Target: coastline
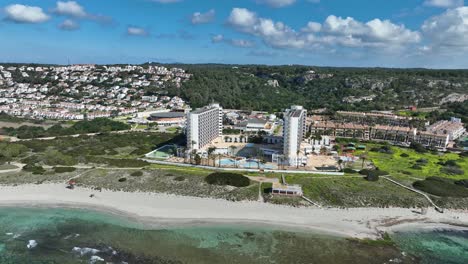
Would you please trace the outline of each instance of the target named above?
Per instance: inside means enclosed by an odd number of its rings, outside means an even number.
[[[121,217],[149,229],[186,226],[222,225],[227,224],[277,227],[282,229],[301,230],[327,235],[361,239],[366,238],[376,239],[381,237],[382,233],[403,230],[432,229],[436,228],[447,229],[468,229],[468,212],[449,210],[441,214],[430,208],[426,215],[421,215],[408,208],[351,208],[347,209],[329,208],[314,208],[310,207],[298,208],[263,203],[251,201],[235,202],[217,199],[180,196],[167,194],[136,192],[129,192],[102,190],[102,192],[78,187],[73,190],[66,189],[64,184],[47,183],[38,185],[33,184],[13,186],[0,186],[0,207],[52,208],[81,209],[101,212]],[[91,199],[90,194],[96,195]]]

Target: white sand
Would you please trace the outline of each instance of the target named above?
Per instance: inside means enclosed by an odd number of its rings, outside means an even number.
[[[86,208],[99,210],[121,214],[148,223],[171,222],[191,224],[205,222],[215,223],[219,222],[267,224],[311,229],[315,231],[336,235],[361,238],[366,237],[376,238],[381,231],[394,231],[396,226],[411,228],[431,225],[438,227],[442,224],[468,225],[468,212],[458,211],[448,211],[442,214],[429,209],[426,215],[415,214],[411,209],[395,208],[386,209],[376,208],[335,209],[305,208],[297,208],[254,202],[232,202],[221,200],[149,193],[138,193],[116,192],[104,190],[102,192],[81,188],[73,190],[66,189],[64,184],[43,184],[39,185],[0,186],[0,206],[34,206]],[[89,194],[96,194],[92,199]]]

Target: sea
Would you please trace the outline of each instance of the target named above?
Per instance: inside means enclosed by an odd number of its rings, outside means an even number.
[[[443,229],[431,230],[410,230],[390,234],[395,245],[367,242],[316,233],[309,230],[259,225],[259,224],[190,224],[147,223],[112,213],[105,213],[91,210],[56,208],[34,208],[0,207],[0,263],[24,264],[55,263],[186,263],[243,263],[322,263],[326,264],[355,263],[419,263],[464,264],[468,263],[468,230]]]

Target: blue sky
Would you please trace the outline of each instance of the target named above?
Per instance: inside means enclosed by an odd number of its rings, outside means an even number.
[[[66,64],[69,59],[71,63],[142,63],[148,61],[197,63],[284,64],[297,64],[335,66],[426,67],[431,68],[468,68],[468,9],[463,0],[202,0],[78,0],[74,1],[30,0],[0,0],[0,62],[26,62]]]

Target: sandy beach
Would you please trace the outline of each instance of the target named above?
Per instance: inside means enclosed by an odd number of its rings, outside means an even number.
[[[113,213],[128,217],[137,221],[154,225],[220,223],[244,223],[276,225],[285,227],[302,228],[333,235],[361,238],[376,238],[383,232],[396,230],[400,228],[412,229],[416,228],[441,227],[448,225],[468,226],[468,212],[458,211],[447,211],[442,214],[430,209],[424,216],[411,209],[401,208],[352,208],[348,209],[328,208],[297,208],[267,204],[259,202],[234,202],[205,198],[200,198],[151,193],[133,193],[102,190],[102,192],[78,187],[73,190],[66,189],[64,184],[34,184],[17,186],[0,186],[0,206],[47,207],[61,207],[90,209]],[[91,193],[96,196],[90,198]]]

